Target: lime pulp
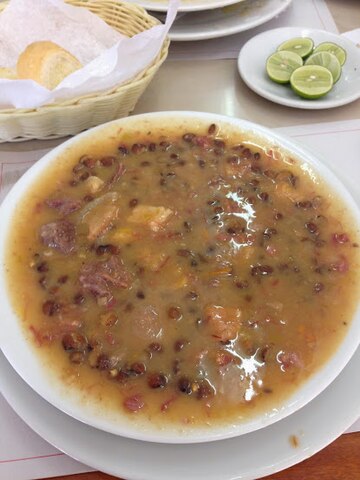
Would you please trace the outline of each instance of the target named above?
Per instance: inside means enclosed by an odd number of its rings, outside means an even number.
[[[296,69],[303,65],[303,61],[301,57],[297,54],[293,52],[289,51],[281,51],[273,53],[267,60],[266,65],[266,70],[268,75],[274,82],[282,84],[290,82],[290,78],[295,69]]]
[[[291,39],[284,42],[278,46],[277,51],[282,51],[284,50],[293,52],[298,54],[302,58],[306,57],[312,52],[314,45],[313,39],[306,37],[297,37]]]
[[[331,53],[324,51],[320,51],[312,54],[306,61],[304,65],[317,65],[322,66],[328,69],[331,73],[333,77],[333,82],[336,83],[341,75],[341,66],[339,61],[337,57]]]
[[[307,99],[316,99],[321,97],[330,91],[333,85],[333,78],[331,73],[327,68],[317,65],[305,65],[295,70],[291,76],[290,83],[293,90],[300,96]]]
[[[325,51],[330,53],[336,56],[341,66],[345,64],[346,58],[346,52],[343,48],[336,44],[331,42],[323,42],[316,47],[313,53],[323,52]]]

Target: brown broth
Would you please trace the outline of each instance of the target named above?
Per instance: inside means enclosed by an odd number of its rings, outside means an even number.
[[[178,128],[164,127],[153,133],[144,127],[113,132],[104,139],[95,137],[67,150],[33,185],[18,207],[9,239],[7,264],[9,289],[14,307],[31,342],[51,373],[107,408],[122,413],[135,411],[156,422],[165,421],[176,424],[207,425],[246,419],[259,412],[277,407],[328,360],[345,334],[358,300],[359,232],[352,227],[351,219],[342,202],[317,178],[302,169],[294,159],[271,150],[254,137],[212,127],[186,124]],[[66,245],[64,254],[53,242],[39,237],[42,226],[65,220],[75,226],[76,234],[73,246]],[[72,213],[64,213],[64,198],[81,202]],[[56,200],[50,208],[45,202],[49,199]]]

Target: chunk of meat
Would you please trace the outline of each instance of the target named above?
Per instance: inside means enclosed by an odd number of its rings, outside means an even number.
[[[222,367],[228,365],[229,363],[236,362],[236,358],[232,353],[225,350],[218,350],[215,356],[215,360],[216,364]]]
[[[89,192],[93,194],[99,191],[103,187],[104,183],[104,181],[100,178],[96,176],[92,176],[88,177],[84,183],[84,184]]]
[[[87,340],[85,336],[78,332],[70,332],[63,335],[62,340],[62,345],[65,351],[85,351],[88,346]]]
[[[208,185],[211,187],[213,187],[219,189],[221,188],[221,186],[226,184],[226,182],[225,178],[221,175],[215,175],[208,181]]]
[[[45,342],[51,342],[61,337],[65,334],[76,332],[81,328],[83,322],[77,314],[77,318],[66,317],[60,314],[58,320],[45,328],[38,328],[30,325],[29,329],[33,335],[37,345],[41,346]]]
[[[198,277],[192,272],[187,272],[186,268],[173,261],[174,260],[170,257],[163,262],[164,263],[159,263],[159,271],[163,271],[164,275],[153,276],[153,281],[152,283],[154,287],[160,285],[163,291],[171,292],[175,290],[187,288],[187,287],[195,289],[198,281]],[[167,276],[169,272],[171,272],[172,278],[171,282],[167,281]],[[155,260],[153,265],[155,266]]]
[[[59,220],[40,226],[40,236],[42,243],[48,247],[53,248],[59,251],[64,254],[68,254],[72,253],[75,249],[75,245],[76,231],[74,224],[66,220]]]
[[[117,217],[118,213],[118,207],[115,205],[103,205],[97,212],[88,219],[88,228],[89,226],[88,239],[91,241],[104,234],[111,226],[113,222]]]
[[[49,335],[44,333],[42,329],[38,329],[38,328],[32,325],[29,326],[29,331],[30,331],[33,337],[35,343],[38,347],[42,346],[44,342],[46,342],[50,341],[49,336]]]
[[[141,264],[150,270],[154,272],[157,272],[161,270],[164,265],[165,265],[169,258],[169,255],[161,251],[155,252],[147,250],[147,251],[142,252],[143,254],[140,259],[141,260]]]
[[[178,398],[178,396],[176,395],[172,395],[172,396],[161,404],[160,409],[163,412],[167,411],[170,407]]]
[[[123,163],[119,162],[116,166],[113,174],[109,180],[108,179],[107,186],[109,187],[113,185],[115,183],[125,174],[126,170],[125,166]]]
[[[303,200],[303,194],[302,192],[297,190],[289,183],[278,183],[276,186],[276,193],[280,198],[284,198],[285,197],[292,201],[293,202],[298,202],[302,200]]]
[[[275,246],[271,245],[267,245],[265,249],[266,253],[270,256],[276,256],[278,252],[277,248]]]
[[[133,242],[133,241],[138,239],[142,236],[140,232],[135,231],[133,228],[125,227],[118,227],[120,228],[116,228],[110,232],[109,233],[107,238],[113,243],[120,245]]]
[[[58,320],[54,323],[54,327],[58,328],[60,332],[64,333],[74,331],[82,327],[83,321],[81,315],[77,307],[72,305],[63,305],[60,311],[58,316]]]
[[[136,394],[125,398],[123,404],[124,408],[129,411],[133,413],[135,413],[142,409],[145,405],[142,395],[138,394]]]
[[[82,203],[80,200],[73,199],[69,198],[57,198],[55,199],[49,199],[45,201],[45,204],[49,207],[57,210],[60,214],[65,216],[70,214],[74,212],[80,208]]]
[[[348,243],[350,241],[349,236],[345,233],[334,233],[332,236],[332,240],[334,244],[340,245]]]
[[[113,224],[118,215],[119,208],[115,202],[118,198],[118,194],[113,192],[105,194],[89,203],[83,210],[81,216],[81,220],[89,227],[88,238],[90,241],[94,241],[98,237],[106,233]]]
[[[336,271],[342,273],[346,273],[349,269],[349,263],[346,257],[342,255],[338,256],[340,257],[337,257],[336,261],[330,264],[330,270]]]
[[[200,147],[206,150],[211,150],[212,148],[212,140],[210,137],[206,136],[199,135],[194,138],[194,143]]]
[[[225,165],[225,174],[230,177],[240,177],[240,178],[247,174],[250,170],[251,166],[251,164],[250,160],[246,159],[242,159],[234,157],[235,158],[230,158],[228,162]]]
[[[79,280],[81,285],[84,290],[89,292],[97,298],[99,303],[102,299],[106,305],[110,304],[113,298],[110,287],[127,288],[131,285],[132,279],[131,273],[127,270],[122,261],[115,256],[111,256],[107,261],[97,261],[88,263],[83,266],[80,271]]]
[[[216,390],[217,394],[221,395],[228,400],[239,404],[251,400],[256,393],[254,391],[254,385],[252,385],[251,378],[243,369],[237,365],[231,363],[222,367],[220,375],[213,378],[212,383]],[[260,372],[256,375],[260,377]]]
[[[286,352],[280,351],[277,356],[277,360],[281,365],[281,369],[285,371],[293,367],[301,368],[303,365],[303,363],[300,357],[297,353],[292,351],[288,352]]]
[[[147,305],[137,309],[134,313],[133,321],[132,326],[134,334],[140,339],[148,342],[156,339],[158,340],[162,335],[162,325],[158,313],[155,308],[151,305]]]
[[[116,202],[118,199],[118,194],[115,192],[110,192],[90,202],[81,212],[81,219],[83,223],[87,224],[89,230],[88,233],[88,240],[93,241],[98,237],[106,233],[113,224],[118,215],[119,208]]]
[[[214,305],[210,305],[205,308],[204,313],[205,320],[209,327],[212,336],[219,340],[224,342],[235,339],[237,337],[241,323],[241,311],[239,308],[225,307]]]
[[[130,216],[127,218],[130,223],[145,225],[149,227],[152,231],[157,232],[166,224],[169,219],[173,214],[172,210],[161,206],[159,207],[149,206],[143,205],[139,205],[134,208]]]

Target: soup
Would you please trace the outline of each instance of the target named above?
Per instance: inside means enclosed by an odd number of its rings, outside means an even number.
[[[305,167],[290,156],[266,146],[249,134],[186,122],[182,127],[124,129],[70,148],[35,182],[17,209],[9,237],[7,261],[9,292],[15,309],[31,341],[50,373],[103,407],[129,416],[150,419],[154,424],[205,425],[237,422],[276,408],[329,359],[346,332],[358,298],[358,236],[341,201],[331,193],[309,167]]]

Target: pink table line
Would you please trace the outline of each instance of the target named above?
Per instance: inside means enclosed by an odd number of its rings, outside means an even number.
[[[22,160],[24,161],[7,162],[0,162],[1,165],[16,165],[29,164],[29,163],[31,164],[37,161],[35,160]]]
[[[44,455],[29,457],[20,458],[4,460],[0,460],[0,464],[10,463],[15,462],[31,460],[47,458],[61,456],[65,455],[66,454],[59,452],[61,453],[59,453]]]
[[[289,136],[294,137],[310,136],[321,135],[333,134],[338,133],[342,133],[355,132],[360,131],[360,128],[355,128],[357,129],[343,130],[339,130],[323,132],[306,133],[296,134],[288,134]]]
[[[26,164],[30,163],[31,164],[36,162],[36,160],[26,160],[28,161],[24,161],[16,162],[18,161],[12,162],[1,162],[2,165],[19,165]]]
[[[318,9],[316,2],[318,0],[313,0],[313,4],[319,19],[324,29],[325,29],[325,25],[321,16]]]
[[[1,192],[2,184],[3,176],[3,172],[4,164],[1,163],[0,166],[0,190]]]

